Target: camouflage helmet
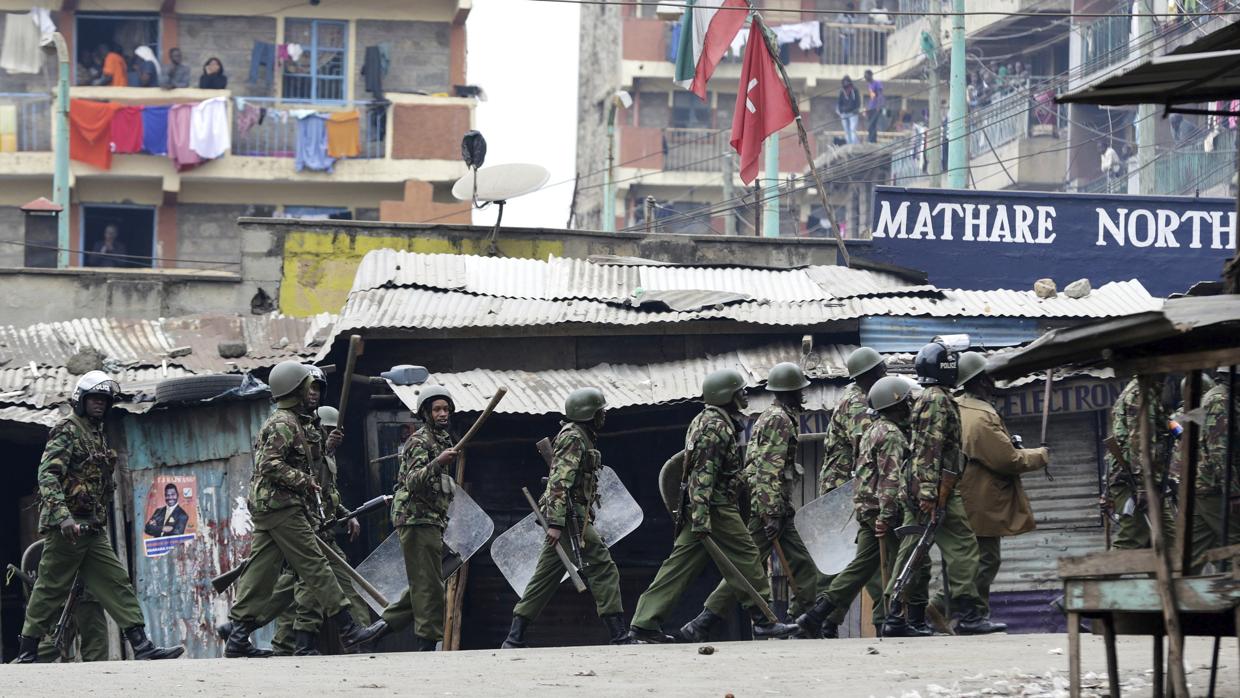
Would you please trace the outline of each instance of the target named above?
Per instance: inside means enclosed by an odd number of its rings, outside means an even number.
[[[715,371],[707,375],[703,381],[702,390],[702,398],[707,405],[726,406],[731,403],[736,393],[744,389],[746,385],[746,381],[739,371],[729,368]]]
[[[566,399],[564,407],[564,414],[567,419],[574,422],[587,422],[593,419],[597,412],[605,408],[606,404],[604,395],[600,389],[593,387],[586,387],[573,390]]]
[[[912,389],[912,382],[900,376],[885,376],[877,381],[870,389],[867,398],[870,408],[876,410],[882,410],[896,405],[908,399]]]
[[[981,353],[970,351],[966,351],[961,354],[958,361],[957,378],[957,384],[962,386],[972,379],[985,371],[987,362],[986,358]]]
[[[273,367],[268,377],[268,381],[273,398],[278,399],[290,396],[299,389],[307,377],[311,376],[310,366],[289,360],[281,362]]]
[[[767,390],[775,392],[800,390],[810,385],[802,369],[797,364],[790,362],[782,362],[772,367],[768,375]]]
[[[317,415],[321,423],[325,427],[329,427],[334,428],[339,426],[339,413],[336,408],[328,406],[322,406],[317,409]]]
[[[80,416],[85,414],[85,398],[90,395],[98,395],[108,400],[108,409],[120,396],[120,385],[107,374],[99,370],[92,370],[83,375],[77,382],[72,397],[73,410]]]
[[[448,402],[451,411],[456,412],[455,402],[448,390],[442,386],[436,385],[431,385],[423,388],[419,394],[417,406],[417,414],[421,415],[432,406],[435,400],[442,399]]]
[[[846,359],[846,368],[850,379],[854,379],[883,363],[883,358],[878,352],[869,347],[861,347],[851,352]]]

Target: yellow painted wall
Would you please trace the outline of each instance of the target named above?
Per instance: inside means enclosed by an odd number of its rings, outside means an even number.
[[[360,262],[366,253],[373,250],[387,248],[422,253],[485,254],[486,241],[470,239],[447,240],[435,237],[365,236],[294,230],[285,237],[282,280],[279,297],[280,312],[296,316],[308,316],[323,312],[338,313],[344,305]],[[564,243],[557,240],[500,240],[496,243],[500,253],[510,258],[545,259],[550,255],[563,256]]]

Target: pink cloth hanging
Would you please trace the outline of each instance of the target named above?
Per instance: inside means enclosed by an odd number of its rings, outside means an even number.
[[[195,104],[191,103],[174,104],[169,110],[168,123],[168,155],[173,160],[175,168],[180,171],[192,168],[202,162],[200,156],[190,148],[191,124],[193,111]]]

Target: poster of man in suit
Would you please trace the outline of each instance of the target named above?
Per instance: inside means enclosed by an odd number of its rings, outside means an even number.
[[[171,552],[173,548],[195,538],[197,526],[197,484],[195,475],[183,476],[160,475],[156,477],[148,492],[146,507],[147,514],[143,530],[144,551],[147,557],[158,557]]]

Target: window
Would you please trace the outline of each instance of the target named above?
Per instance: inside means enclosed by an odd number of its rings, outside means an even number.
[[[155,207],[135,206],[108,206],[82,205],[82,245],[81,264],[87,267],[113,267],[146,268],[152,267],[155,235]]]
[[[285,205],[282,213],[276,215],[275,218],[292,218],[306,220],[353,220],[353,213],[349,208],[316,206],[301,206]]]
[[[709,103],[700,99],[693,93],[682,90],[673,91],[671,122],[671,128],[712,128],[711,109]]]
[[[345,101],[348,23],[344,21],[290,19],[285,22],[285,44],[298,44],[302,50],[296,61],[290,60],[283,64],[283,98],[291,100],[332,101]]]
[[[157,87],[157,78],[152,66],[145,66],[143,61],[135,58],[135,49],[144,46],[149,47],[157,59],[164,61],[160,43],[160,23],[158,15],[133,13],[103,14],[78,13],[76,17],[74,42],[75,50],[75,82],[80,85],[96,84],[101,74],[106,53],[117,53],[124,59],[129,69],[127,75],[128,86]],[[107,46],[107,51],[100,55],[100,46]]]

